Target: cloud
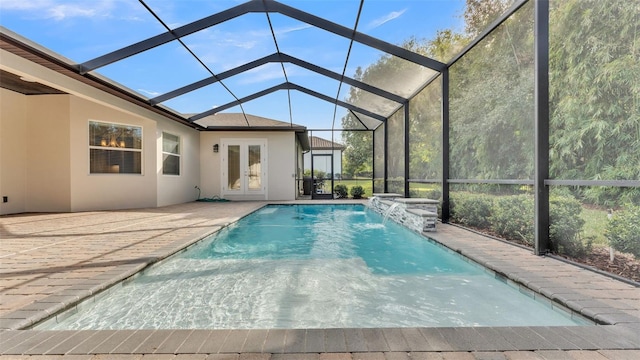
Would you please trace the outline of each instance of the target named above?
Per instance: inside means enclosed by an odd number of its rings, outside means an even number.
[[[31,1],[17,0],[3,0],[0,8],[4,11],[15,11],[28,12],[33,16],[37,18],[46,18],[60,21],[71,18],[82,18],[105,17],[109,16],[114,8],[115,4],[113,0],[82,1],[72,0],[65,1],[53,0],[35,0]]]
[[[295,26],[279,29],[281,28],[274,28],[274,31],[277,37],[279,35],[284,35],[295,32],[304,30],[313,27],[313,25],[307,24],[303,24],[301,25]],[[254,30],[247,33],[249,37],[261,39],[267,39],[272,40],[272,34],[268,26],[266,29]]]
[[[49,0],[36,0],[32,1],[18,0],[3,0],[0,7],[5,11],[12,10],[22,11],[27,10],[34,10],[41,9],[44,7],[49,7],[53,3]]]
[[[257,26],[240,32],[213,27],[199,31],[185,39],[186,44],[215,72],[224,71],[257,59],[276,51],[271,32],[269,28],[259,27]],[[297,24],[287,27],[275,28],[276,35],[279,39],[293,33],[314,27],[308,24]],[[262,81],[256,78],[255,82]],[[279,74],[283,74],[280,68]]]
[[[242,85],[252,84],[259,83],[275,79],[282,79],[282,82],[284,82],[284,74],[282,68],[280,64],[267,64],[261,66],[257,68],[252,69],[245,72],[246,76],[241,79],[238,83]]]
[[[138,92],[144,93],[149,95],[153,97],[157,97],[158,96],[162,94],[159,92],[146,90],[144,89],[137,89]]]
[[[282,30],[277,30],[275,31],[276,35],[281,35],[293,32],[295,32],[307,29],[312,27],[313,26],[309,24],[305,24],[299,26],[281,29]]]
[[[237,38],[228,38],[223,41],[224,43],[229,45],[230,46],[248,50],[254,48],[258,43],[257,41],[253,40],[244,40]]]
[[[54,6],[48,9],[49,17],[59,21],[67,18],[82,17],[95,17],[97,13],[97,9],[85,8],[81,8],[75,5],[65,4]]]
[[[373,20],[368,24],[367,28],[370,30],[378,27],[403,15],[407,10],[406,7],[405,9],[398,11],[394,11],[387,14],[383,16]]]

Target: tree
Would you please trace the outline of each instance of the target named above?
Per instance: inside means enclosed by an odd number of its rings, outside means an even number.
[[[361,172],[367,171],[371,171],[373,160],[373,148],[372,133],[367,131],[342,131],[342,138],[346,146],[345,150],[343,152],[343,176],[352,177]],[[353,121],[352,118],[346,121]],[[347,117],[352,117],[352,115],[347,115]]]
[[[353,177],[359,172],[371,169],[373,161],[373,152],[372,133],[365,131],[348,131],[350,129],[356,129],[363,130],[367,128],[363,121],[350,112],[342,118],[342,128],[346,130],[342,132],[342,140],[346,147],[343,153],[343,174],[347,177]],[[366,93],[357,88],[352,86],[349,91],[349,95],[346,101],[353,104],[358,104],[359,100]],[[357,67],[354,79],[361,80],[363,75],[362,67]]]
[[[461,51],[466,44],[471,40],[470,36],[463,34],[457,33],[450,29],[438,30],[436,36],[434,39],[427,41],[426,51],[425,55],[437,60],[444,62],[448,61]]]
[[[590,179],[633,180],[640,179],[640,2],[623,0],[567,0],[552,2],[551,18],[550,79],[550,162],[552,179]],[[450,140],[451,177],[464,179],[532,179],[534,152],[534,100],[533,1],[525,5],[450,67]],[[437,81],[411,99],[409,115],[410,178],[436,178],[440,177],[441,155],[440,93]],[[464,15],[466,33],[460,34],[450,30],[439,31],[434,39],[427,41],[410,38],[402,46],[408,49],[446,62],[512,5],[511,0],[468,0]],[[412,89],[416,77],[413,65],[391,56],[383,56],[366,69],[357,69],[356,78],[383,88],[396,89],[398,79]],[[386,159],[390,177],[403,175],[404,141],[404,118],[397,113],[387,126],[390,157]],[[594,202],[613,206],[629,202],[640,203],[640,188],[591,187],[585,190],[578,190],[579,194]],[[372,95],[352,87],[348,101],[368,103],[374,99]],[[351,158],[353,168],[370,160],[361,154]],[[344,142],[355,147],[363,135],[356,135]],[[343,125],[360,126],[350,115],[343,119]],[[370,143],[361,142],[365,149],[370,154]]]
[[[534,129],[533,116],[533,28],[532,5],[524,5],[520,11],[502,24],[493,32],[450,68],[451,86],[450,90],[451,128],[451,176],[455,178],[468,179],[531,179],[533,175],[533,133]],[[470,6],[465,14],[465,19],[486,18],[486,14],[468,13],[477,7]],[[481,20],[474,20],[471,24],[466,24],[469,32],[472,25]],[[476,1],[468,1],[473,6]],[[497,4],[503,3],[497,0]]]
[[[471,37],[475,37],[479,34],[492,22],[507,10],[508,6],[514,1],[511,0],[467,0],[464,15],[466,33]]]
[[[365,69],[358,68],[354,76],[358,80],[398,94],[402,96],[410,96],[412,89],[419,89],[421,77],[416,75],[416,71],[431,72],[405,60],[388,55],[380,57],[374,64]],[[343,132],[343,140],[347,147],[345,151],[345,173],[355,172],[359,169],[370,168],[372,163],[372,138],[371,133],[363,132]],[[392,149],[392,155],[387,158],[390,177],[398,177],[404,173],[404,119],[395,119],[389,128],[389,149]],[[359,105],[385,115],[398,117],[402,113],[400,104],[387,100],[355,87],[351,87],[347,102]],[[342,119],[342,129],[352,129],[365,128],[374,129],[380,124],[369,121],[362,124],[353,114],[349,114]],[[423,54],[427,54],[427,45],[412,38],[404,42],[401,47]],[[452,37],[450,32],[445,33]]]
[[[550,63],[551,91],[550,95],[551,119],[550,152],[552,177],[561,179],[626,180],[640,179],[640,2],[621,0],[568,0],[554,6],[551,16]],[[593,187],[583,193],[594,202],[612,206],[626,202],[640,202],[640,189],[630,189]]]

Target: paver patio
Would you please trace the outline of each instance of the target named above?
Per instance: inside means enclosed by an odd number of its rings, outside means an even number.
[[[500,280],[511,282],[533,297],[542,294],[567,311],[587,316],[602,325],[570,327],[494,327],[460,328],[236,330],[187,330],[59,331],[21,330],[109,287],[266,204],[262,202],[194,203],[160,208],[56,214],[27,214],[0,217],[0,330],[0,353],[6,358],[47,358],[64,356],[76,358],[161,359],[262,359],[640,359],[640,288],[551,258],[534,256],[531,252],[454,226],[438,224],[438,232],[427,234],[442,244],[490,268]]]

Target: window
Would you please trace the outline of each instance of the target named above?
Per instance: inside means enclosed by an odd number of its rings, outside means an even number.
[[[114,173],[129,174],[142,174],[142,128],[136,126],[90,121],[89,126],[90,174]]]
[[[162,133],[163,141],[163,175],[180,175],[180,140],[179,136],[174,135],[164,132]]]

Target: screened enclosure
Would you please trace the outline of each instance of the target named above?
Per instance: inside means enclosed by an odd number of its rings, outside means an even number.
[[[198,124],[199,119],[222,112],[260,115],[304,126],[313,134],[343,146],[339,173],[333,160],[312,152],[316,167],[303,166],[311,172],[298,180],[304,192],[333,194],[336,185],[364,187],[365,196],[385,192],[440,200],[440,219],[530,247],[538,254],[556,253],[579,259],[595,253],[640,257],[640,2],[624,0],[585,0],[349,1],[331,2],[254,0],[243,3],[216,0],[179,13],[175,9],[193,7],[193,2],[141,1],[128,9],[139,24],[134,32],[125,29],[126,16],[111,17],[109,31],[93,32],[97,21],[77,16],[65,26],[81,35],[58,42],[54,39],[65,35],[53,16],[44,22],[56,31],[49,33],[30,27],[36,19],[2,17],[3,27],[70,58],[75,73],[94,79],[106,77],[121,86],[121,90],[153,108],[168,111],[184,123],[202,131],[212,130]],[[392,28],[385,24],[406,18],[406,26]],[[319,178],[306,184],[305,178]],[[19,11],[5,6],[4,11]]]

